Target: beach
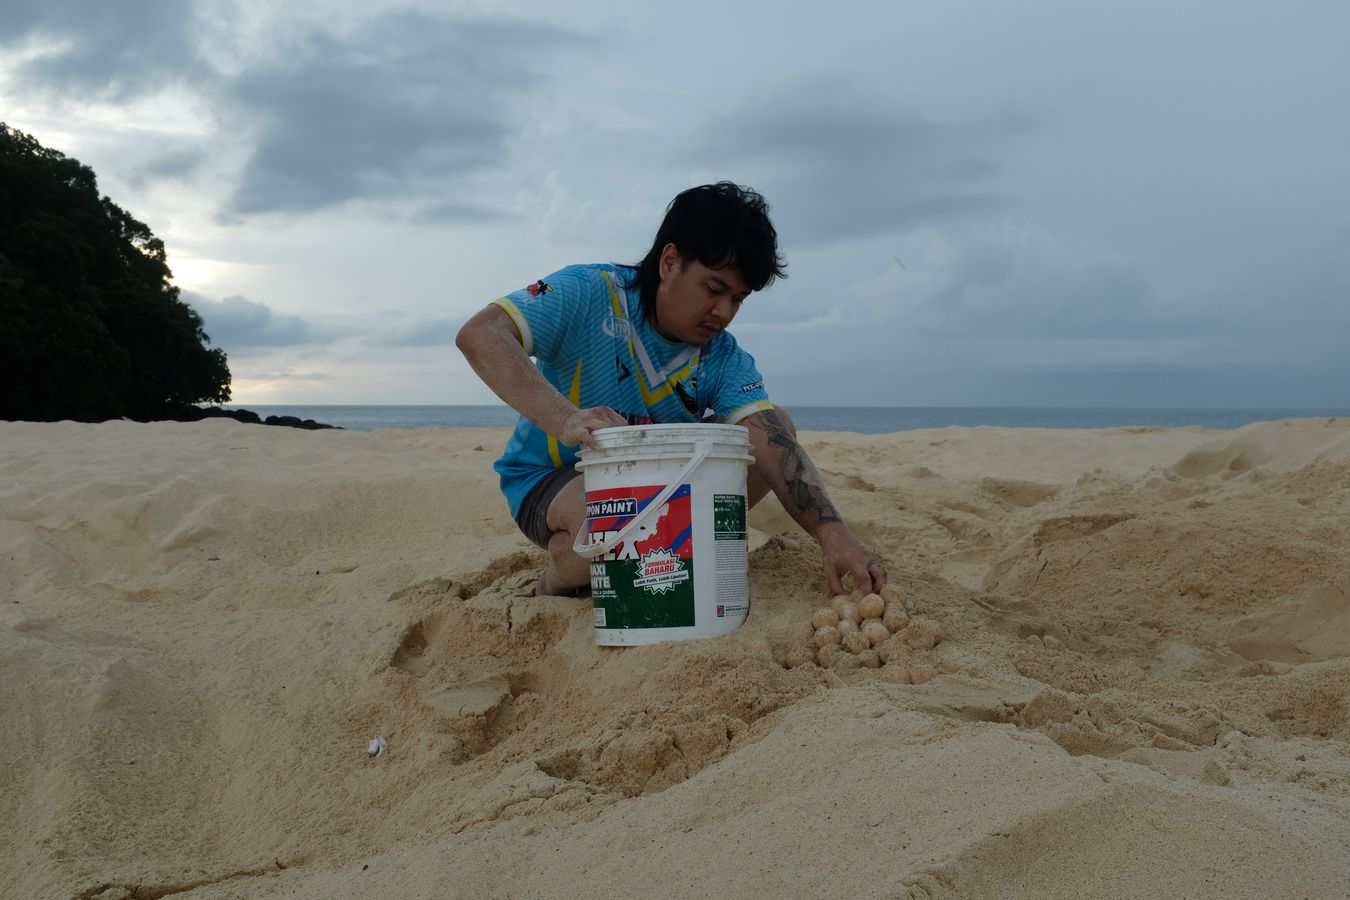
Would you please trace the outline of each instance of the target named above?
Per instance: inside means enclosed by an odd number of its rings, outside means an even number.
[[[505,428],[309,432],[215,420],[192,423],[0,423],[0,896],[21,898],[450,897],[1350,897],[1350,418],[1264,422],[1233,430],[950,427],[891,434],[808,432],[801,436],[850,527],[882,557],[907,604],[941,639],[874,670],[784,665],[827,596],[817,548],[771,498],[750,512],[751,613],[744,627],[716,639],[627,648],[595,647],[588,600],[526,596],[544,557],[510,521],[490,466],[508,437]]]

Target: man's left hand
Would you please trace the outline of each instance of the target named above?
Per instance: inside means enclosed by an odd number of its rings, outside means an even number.
[[[858,588],[865,593],[874,593],[887,583],[888,574],[884,566],[872,551],[864,545],[844,526],[840,525],[823,527],[818,536],[823,558],[826,578],[833,595],[849,593],[842,581],[844,576],[851,573],[856,581]]]

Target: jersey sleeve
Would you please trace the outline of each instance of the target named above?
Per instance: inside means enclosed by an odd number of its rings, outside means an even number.
[[[498,306],[508,313],[517,326],[526,353],[551,365],[557,364],[560,351],[568,345],[568,332],[578,330],[588,318],[587,311],[593,300],[595,288],[594,280],[584,266],[569,266],[545,277],[526,287],[493,301]]]
[[[773,409],[761,375],[758,370],[753,357],[739,346],[729,334],[724,334],[725,346],[719,347],[717,355],[721,364],[716,367],[717,375],[708,405],[724,423],[735,424],[755,413]]]

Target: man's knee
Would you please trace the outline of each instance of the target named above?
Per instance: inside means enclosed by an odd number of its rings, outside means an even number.
[[[549,528],[554,534],[565,532],[575,535],[580,531],[585,519],[585,501],[584,478],[578,475],[560,489],[550,503],[546,516],[546,521]]]
[[[551,580],[554,588],[573,588],[582,586],[589,582],[590,574],[590,561],[575,552],[573,535],[567,531],[557,531],[551,537],[548,548],[551,570]]]
[[[574,566],[578,561],[585,563],[585,559],[576,554],[574,547],[574,536],[569,530],[555,531],[550,538],[547,550],[551,558],[559,565]]]

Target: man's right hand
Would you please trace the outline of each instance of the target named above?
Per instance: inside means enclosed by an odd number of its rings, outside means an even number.
[[[592,449],[599,449],[592,433],[596,429],[628,425],[627,421],[615,411],[606,406],[573,410],[563,421],[562,425],[554,436],[565,446],[577,446],[584,445]]]

